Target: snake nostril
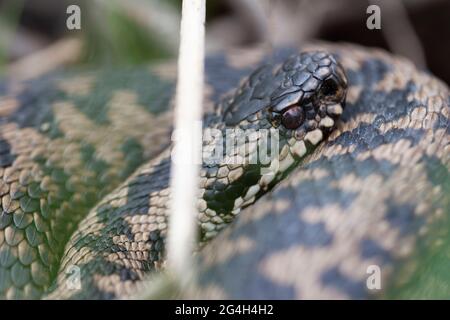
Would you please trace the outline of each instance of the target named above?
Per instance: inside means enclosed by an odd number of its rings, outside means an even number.
[[[327,79],[323,84],[320,90],[322,95],[325,96],[333,96],[337,93],[338,89],[338,84],[332,79]]]

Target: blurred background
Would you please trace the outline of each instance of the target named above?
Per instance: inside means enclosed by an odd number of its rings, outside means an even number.
[[[420,67],[428,70],[450,84],[450,0],[255,0],[207,0],[207,34],[206,43],[208,52],[217,51],[236,46],[249,46],[263,43],[269,47],[284,44],[297,45],[312,39],[352,42],[368,46],[376,46],[409,58]],[[175,57],[178,49],[178,33],[182,0],[0,0],[0,76],[16,79],[29,78],[56,68],[78,65],[131,65]],[[381,30],[370,30],[365,26],[369,14],[365,12],[370,4],[377,4],[381,9]],[[77,4],[81,10],[81,30],[69,30],[66,25],[68,5]]]

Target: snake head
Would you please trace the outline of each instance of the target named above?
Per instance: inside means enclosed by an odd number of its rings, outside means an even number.
[[[202,239],[208,239],[212,237],[238,214],[241,209],[251,204],[280,181],[308,155],[312,152],[334,127],[337,120],[343,111],[347,88],[347,80],[343,69],[331,54],[316,51],[300,53],[289,58],[281,65],[266,65],[256,70],[236,91],[233,96],[218,106],[214,124],[219,128],[218,139],[205,140],[203,149],[206,153],[224,155],[216,160],[203,165],[201,180],[202,200],[199,208],[202,224]]]
[[[223,114],[223,120],[227,127],[240,128],[246,130],[250,128],[265,129],[276,128],[279,134],[280,140],[280,150],[287,143],[290,147],[291,154],[297,159],[303,157],[323,140],[326,136],[335,127],[336,121],[342,113],[344,108],[347,89],[347,79],[343,68],[330,53],[320,51],[310,51],[291,56],[281,64],[276,66],[267,65],[256,70],[240,88],[226,107]]]
[[[291,57],[276,71],[275,76],[281,80],[277,88],[272,92],[267,115],[273,126],[279,128],[281,135],[288,139],[292,137],[290,141],[294,146],[291,151],[301,158],[306,152],[307,144],[315,146],[334,128],[336,121],[342,113],[344,108],[347,89],[347,80],[344,70],[331,54],[319,51],[313,52],[305,52]]]

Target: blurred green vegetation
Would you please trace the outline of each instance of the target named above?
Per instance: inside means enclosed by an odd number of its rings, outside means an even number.
[[[122,13],[112,2],[105,12],[102,12],[100,20],[96,17],[97,13],[88,10],[87,25],[83,30],[83,36],[85,48],[82,62],[96,65],[101,64],[121,65],[138,64],[158,59],[171,57],[170,53],[155,35]]]
[[[87,23],[87,28],[83,29],[83,34],[85,41],[85,52],[82,62],[96,65],[101,64],[112,64],[116,65],[131,64],[140,64],[146,62],[168,58],[173,58],[175,53],[167,49],[157,35],[130,18],[124,14],[114,3],[116,1],[108,1],[108,6],[102,5],[102,12],[100,16],[92,1],[85,1],[86,10],[83,11],[88,12]],[[209,0],[207,7],[207,17],[215,17],[218,13],[223,12],[223,3],[220,1],[213,1]],[[175,12],[181,13],[182,0],[166,0],[165,4]]]
[[[71,1],[63,0],[62,3],[47,1],[41,6],[55,6],[54,11],[58,16],[48,23],[54,30],[48,34],[42,33],[42,30],[34,29],[32,25],[39,25],[43,18],[39,17],[40,11],[30,8],[30,0],[2,0],[0,4],[0,74],[4,70],[6,65],[11,62],[11,49],[15,41],[27,41],[16,36],[24,30],[39,37],[45,38],[45,43],[51,43],[66,36],[79,35],[83,41],[84,50],[79,63],[83,65],[132,65],[173,57],[175,53],[166,46],[152,30],[135,21],[118,6],[116,1],[76,0]],[[66,10],[68,4],[78,4],[81,9],[82,30],[76,32],[67,30],[65,23],[67,16]],[[169,0],[163,4],[175,13],[179,13],[181,9],[181,0]],[[31,24],[19,30],[25,13],[27,22]],[[150,6],[150,0],[145,0],[143,4],[147,2]],[[34,3],[34,7],[38,6]]]
[[[436,159],[430,158],[426,170],[428,177],[434,188],[440,188],[443,192],[443,196],[435,196],[433,200],[437,207],[441,208],[443,217],[439,218],[437,223],[430,225],[427,236],[416,245],[414,257],[401,268],[396,270],[393,278],[397,283],[387,292],[387,298],[396,299],[450,299],[450,268],[449,264],[450,258],[450,217],[447,216],[450,211],[450,182],[450,173],[447,166]]]
[[[394,277],[399,284],[388,292],[386,298],[393,299],[450,299],[450,274],[449,270],[450,252],[450,238],[448,234],[445,234],[432,245],[419,249],[415,260],[408,263],[404,267],[397,271]],[[450,224],[447,223],[445,232],[450,228]]]
[[[173,48],[169,49],[165,43],[159,39],[157,34],[125,13],[116,0],[101,1],[95,0],[61,0],[61,2],[43,1],[39,6],[53,13],[48,17],[42,15],[42,11],[36,10],[37,4],[32,2],[34,0],[0,0],[0,75],[4,72],[6,65],[11,62],[11,48],[15,45],[22,45],[16,41],[26,41],[27,37],[21,38],[17,36],[18,32],[29,31],[39,37],[45,38],[47,43],[52,43],[62,37],[77,35],[83,40],[83,52],[78,64],[91,66],[126,65],[135,65],[168,58],[173,58],[176,54]],[[70,4],[80,5],[81,10],[82,30],[76,32],[67,30],[65,23],[67,16],[65,8]],[[207,21],[227,12],[226,8],[221,1],[209,1],[207,8]],[[181,14],[181,0],[166,0],[161,2],[176,14]],[[51,21],[45,21],[51,25],[53,29],[48,35],[33,26],[38,26],[46,19]],[[152,11],[152,4],[158,1],[144,0],[140,4],[146,5]],[[22,25],[25,16],[27,23],[31,21],[31,25]],[[23,30],[18,30],[20,25]]]
[[[23,8],[24,0],[7,0],[0,4],[0,72],[3,72],[5,66],[8,62],[8,49],[14,39],[14,35],[16,31],[17,27],[19,23],[21,13]]]

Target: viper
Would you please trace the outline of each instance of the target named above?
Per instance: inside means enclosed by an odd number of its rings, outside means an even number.
[[[259,50],[247,50],[207,57],[203,149],[204,153],[198,197],[198,221],[201,246],[197,254],[199,278],[186,295],[190,297],[253,298],[363,297],[394,294],[399,287],[414,291],[408,281],[418,274],[429,276],[425,284],[433,283],[433,272],[421,272],[430,269],[429,256],[445,256],[448,212],[449,158],[449,95],[447,86],[427,73],[416,70],[411,63],[378,50],[346,45],[318,44],[297,49],[281,48],[269,54]],[[82,71],[50,74],[24,83],[6,84],[1,87],[1,145],[0,292],[4,298],[126,298],[152,283],[146,276],[164,269],[166,231],[169,217],[171,151],[170,143],[173,84],[170,65],[158,65],[137,69]],[[278,145],[269,148],[270,157],[263,162],[261,151],[274,134]],[[381,271],[381,280],[368,283],[369,270]],[[236,139],[238,147],[229,149],[226,139]]]

